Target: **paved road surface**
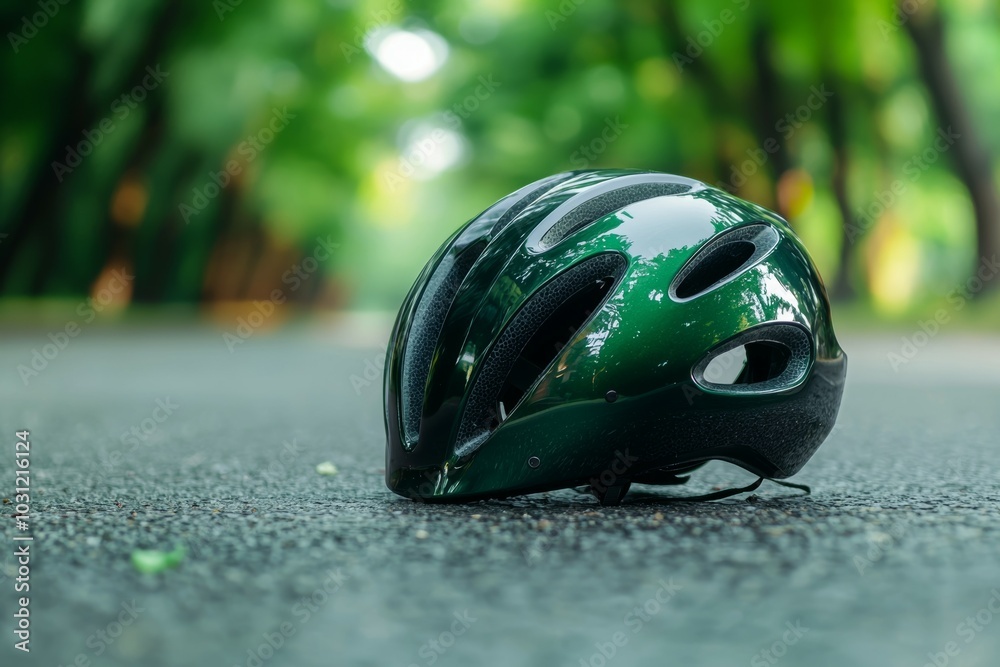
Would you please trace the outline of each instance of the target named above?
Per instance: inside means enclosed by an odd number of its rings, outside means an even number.
[[[189,666],[360,665],[602,665],[613,649],[608,665],[835,665],[922,666],[936,653],[939,665],[1000,665],[1000,612],[1000,563],[1000,345],[991,339],[939,336],[894,373],[885,355],[900,348],[899,337],[841,337],[852,358],[840,425],[796,480],[814,485],[811,498],[765,484],[755,504],[739,498],[708,504],[658,505],[647,500],[605,510],[572,491],[463,506],[425,506],[392,496],[382,485],[383,441],[378,380],[381,338],[310,328],[253,337],[230,354],[218,332],[187,330],[85,331],[25,388],[15,371],[46,339],[23,331],[7,335],[0,349],[0,428],[9,444],[16,428],[31,429],[33,483],[32,653],[28,659],[12,649],[13,521],[2,520],[0,664]],[[158,575],[140,575],[129,562],[133,549],[187,546],[181,567]],[[751,480],[748,474],[714,463],[686,493]],[[0,460],[3,495],[12,494],[13,452],[8,444]],[[331,460],[340,474],[320,476],[314,467]],[[121,439],[133,426],[150,432],[143,440]]]

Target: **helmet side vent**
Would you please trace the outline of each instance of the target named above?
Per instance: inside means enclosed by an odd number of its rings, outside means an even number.
[[[614,276],[603,276],[590,282],[554,309],[527,342],[514,362],[500,391],[497,412],[501,422],[517,406],[530,388],[588,320],[596,309],[602,305],[614,284]]]
[[[770,341],[753,341],[711,358],[704,371],[704,379],[713,384],[726,385],[746,385],[769,381],[780,376],[787,367],[791,354],[789,348],[782,343]]]
[[[511,319],[481,364],[471,387],[458,429],[456,453],[462,456],[472,453],[506,420],[539,379],[579,332],[603,306],[626,268],[625,258],[617,253],[605,253],[585,260],[553,279],[534,294]]]
[[[604,192],[584,201],[566,213],[545,230],[538,243],[538,251],[548,250],[579,230],[599,220],[636,202],[661,196],[681,194],[692,189],[688,184],[672,182],[644,182]]]
[[[765,258],[777,244],[780,237],[771,225],[761,223],[738,227],[722,233],[704,245],[685,265],[674,278],[668,291],[672,299],[681,302],[697,298],[736,278]]]
[[[812,360],[812,346],[810,334],[801,325],[789,323],[768,323],[745,331],[711,350],[692,370],[692,377],[697,385],[714,393],[739,394],[758,394],[773,393],[795,388],[805,379]]]

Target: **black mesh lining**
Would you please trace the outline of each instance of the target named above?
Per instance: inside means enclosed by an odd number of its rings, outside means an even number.
[[[530,297],[505,328],[481,365],[468,396],[456,438],[456,453],[460,456],[468,455],[477,449],[489,436],[496,414],[497,399],[514,365],[524,348],[553,312],[562,304],[592,283],[604,279],[616,282],[625,271],[626,261],[622,255],[615,253],[605,253],[583,261],[552,280]],[[604,299],[593,310],[600,310]],[[603,293],[603,299],[612,291],[608,290]]]
[[[578,205],[548,228],[539,241],[539,250],[545,250],[552,247],[576,231],[616,211],[636,202],[660,196],[680,194],[691,190],[688,184],[653,182],[647,182],[619,188],[596,196]]]
[[[511,206],[500,218],[493,227],[490,234],[493,238],[501,231],[518,215],[533,202],[557,185],[564,182],[577,175],[572,172],[566,172],[549,177],[538,182],[536,187],[529,192],[516,203]]]
[[[412,450],[418,436],[425,387],[433,354],[447,314],[461,284],[485,247],[485,242],[476,242],[456,255],[447,254],[430,277],[414,313],[403,358],[401,399],[404,446]]]
[[[604,302],[614,284],[613,277],[607,277],[592,281],[552,309],[544,321],[535,331],[519,353],[509,372],[498,397],[495,423],[491,423],[491,428],[498,426],[517,406],[538,379],[592,315]]]

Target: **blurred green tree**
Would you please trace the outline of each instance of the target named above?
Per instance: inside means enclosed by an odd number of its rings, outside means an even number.
[[[392,309],[436,245],[461,222],[525,182],[559,170],[611,166],[665,170],[699,178],[780,211],[803,236],[837,298],[861,297],[888,314],[940,296],[942,286],[963,283],[1000,245],[997,154],[1000,128],[989,121],[1000,108],[1000,36],[996,3],[974,0],[796,3],[785,0],[703,0],[698,2],[437,0],[415,5],[396,0],[175,3],[164,0],[24,0],[0,8],[7,48],[0,50],[4,97],[0,126],[0,295],[74,297],[89,293],[112,268],[125,267],[136,275],[130,298],[137,303],[217,303],[265,298],[277,288],[293,303]]]

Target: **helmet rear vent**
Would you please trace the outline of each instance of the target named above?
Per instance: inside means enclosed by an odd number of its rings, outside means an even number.
[[[803,381],[811,363],[812,357],[811,337],[801,325],[789,323],[769,323],[749,329],[711,350],[692,370],[692,377],[699,386],[717,393],[732,393],[745,394],[772,393],[793,388]]]
[[[416,307],[402,362],[402,381],[401,402],[404,446],[408,449],[414,448],[418,437],[425,385],[429,374],[432,358],[445,320],[460,286],[485,247],[485,241],[479,241],[462,250],[457,255],[447,254],[430,277]]]
[[[553,223],[542,235],[538,243],[538,250],[543,251],[549,249],[581,229],[633,203],[656,197],[679,194],[689,191],[691,187],[685,183],[667,182],[645,182],[608,191],[582,202]]]
[[[736,228],[722,233],[706,244],[688,261],[673,280],[669,292],[674,301],[687,301],[700,296],[734,279],[762,260],[777,244],[779,238],[774,228],[766,224],[754,224]]]
[[[479,368],[470,390],[459,428],[456,453],[462,456],[472,453],[497,428],[505,421],[558,356],[602,307],[625,270],[626,258],[616,253],[605,253],[587,259],[559,275],[536,292],[510,320]]]

